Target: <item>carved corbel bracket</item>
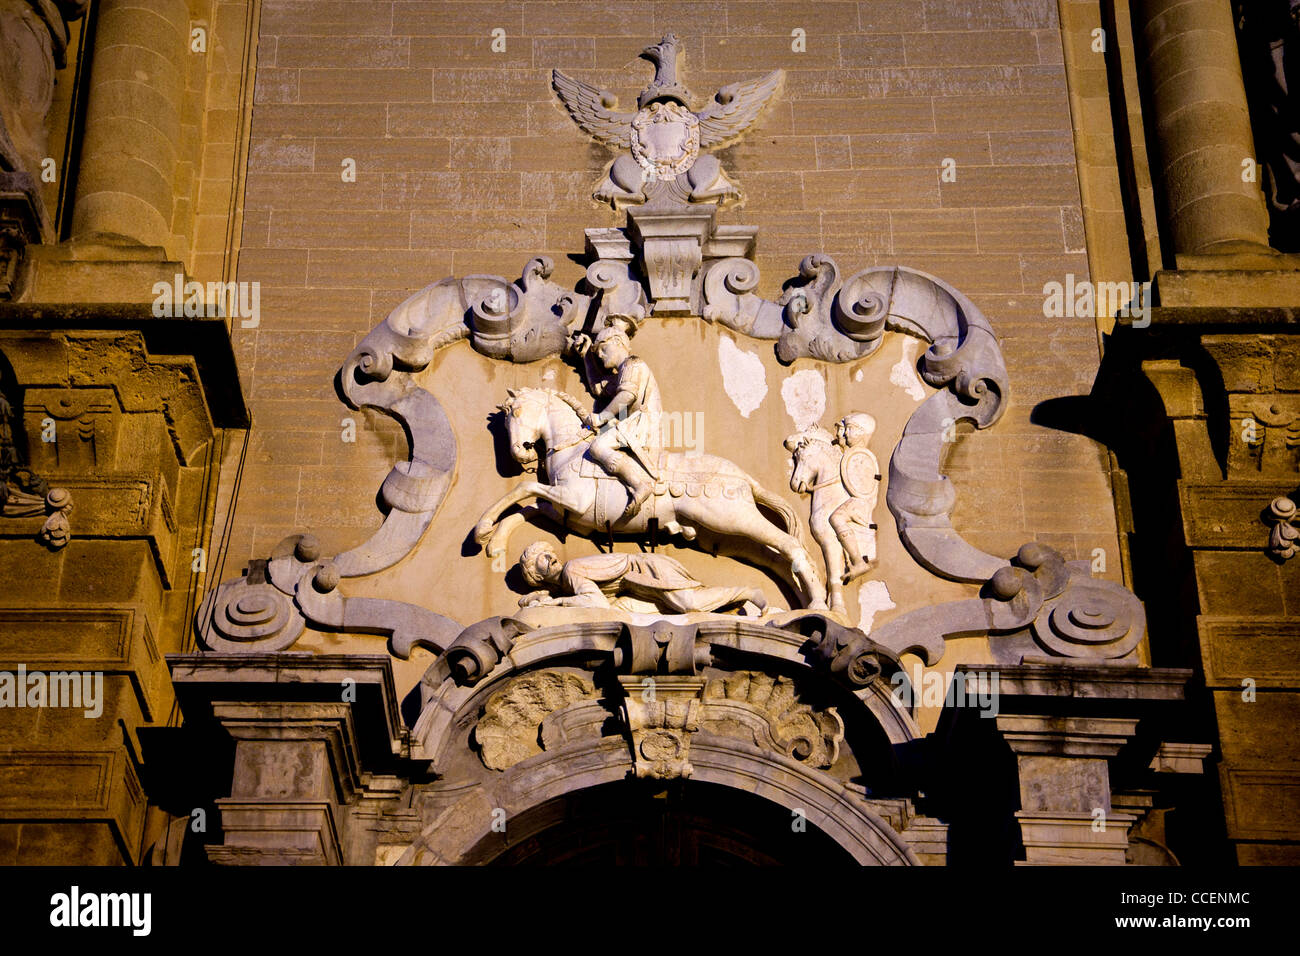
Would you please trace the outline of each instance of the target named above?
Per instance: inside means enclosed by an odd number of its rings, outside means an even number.
[[[472,686],[491,672],[510,651],[517,637],[533,629],[530,625],[512,618],[492,617],[471,625],[459,634],[446,649],[443,655],[443,661],[453,679],[463,685]],[[415,643],[429,645],[422,639]]]
[[[709,644],[700,641],[698,626],[693,624],[678,624],[666,621],[658,621],[646,626],[625,624],[611,659],[616,669],[629,675],[654,674],[693,675],[709,663],[711,656]]]
[[[888,646],[865,634],[859,629],[847,627],[827,615],[811,613],[801,616],[782,625],[786,629],[805,635],[811,642],[805,657],[811,665],[823,671],[841,684],[856,692],[871,686],[885,674],[886,679],[899,668],[899,655],[908,652],[925,652],[926,643],[901,647]]]
[[[654,314],[668,316],[699,314],[697,275],[702,265],[704,247],[716,228],[716,207],[710,204],[701,206],[677,206],[667,209],[648,207],[628,209],[628,232],[640,253],[641,267],[646,277]]]
[[[650,307],[642,284],[633,274],[630,261],[611,259],[599,259],[588,268],[586,278],[591,287],[599,291],[600,297],[592,325],[592,331],[596,332],[616,322],[624,326],[629,335],[634,335],[649,315]]]
[[[790,284],[777,303],[784,307],[785,328],[781,333],[777,346],[777,357],[787,365],[801,356],[838,363],[856,360],[874,352],[881,344],[890,295],[873,288],[869,280],[871,270],[858,273],[842,284],[838,267],[830,257],[818,254],[805,257],[799,268],[799,277]]]
[[[751,260],[741,257],[731,257],[714,262],[705,275],[703,283],[704,306],[701,314],[705,321],[719,324],[754,338],[775,339],[781,335],[784,327],[784,311],[781,306],[754,293],[760,279],[759,268]]]
[[[590,298],[548,281],[554,266],[549,257],[535,257],[525,265],[521,279],[514,283],[492,276],[468,276],[464,281],[486,285],[485,291],[470,302],[468,320],[471,330],[471,345],[479,353],[493,359],[525,363],[560,354],[566,345],[571,329],[586,319]]]

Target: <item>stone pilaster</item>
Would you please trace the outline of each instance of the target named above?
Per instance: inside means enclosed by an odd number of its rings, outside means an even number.
[[[1186,579],[1175,575],[1168,595],[1186,610],[1177,630],[1152,650],[1180,654],[1197,666],[1205,683],[1205,709],[1212,712],[1218,735],[1218,770],[1228,840],[1239,863],[1280,863],[1300,860],[1300,816],[1296,812],[1300,767],[1293,744],[1300,724],[1300,563],[1272,549],[1272,502],[1296,493],[1300,476],[1300,346],[1287,305],[1241,309],[1225,307],[1192,284],[1178,304],[1154,309],[1150,329],[1119,329],[1107,354],[1109,362],[1137,369],[1158,396],[1157,408],[1177,462],[1174,472],[1160,480],[1129,464],[1130,480],[1155,504],[1163,494],[1171,526],[1157,534],[1168,539],[1155,553],[1164,567],[1171,567],[1175,547],[1188,557]],[[1171,749],[1157,758],[1163,766],[1176,767],[1190,756]]]
[[[948,735],[955,777],[951,792],[930,794],[942,803],[955,800],[953,836],[968,841],[973,828],[981,839],[1012,821],[1024,854],[1019,865],[1124,865],[1129,846],[1127,831],[1143,820],[1143,808],[1113,800],[1112,794],[1144,788],[1163,795],[1176,782],[1171,772],[1153,774],[1152,757],[1171,740],[1179,740],[1188,670],[1113,663],[1093,664],[1042,661],[991,667],[958,667],[969,682],[978,678],[994,692],[978,709],[956,698],[949,701],[939,728]],[[971,772],[985,773],[1014,759],[1014,789],[996,809],[980,808],[978,818],[969,814],[971,797],[965,782]],[[1163,768],[1178,773],[1200,773],[1200,761]]]
[[[218,799],[225,843],[207,848],[209,859],[219,864],[309,864],[340,865],[343,857],[340,833],[342,810],[359,789],[357,746],[348,703],[220,702],[213,706],[214,716],[236,742],[231,797]]]
[[[247,422],[224,323],[218,319],[174,323],[119,309],[110,314],[69,308],[56,312],[11,303],[0,307],[0,349],[13,375],[10,426],[24,435],[31,470],[71,495],[66,537],[58,543],[41,541],[44,513],[21,514],[0,519],[0,672],[88,674],[99,699],[79,707],[0,708],[0,863],[136,863],[153,835],[137,733],[169,723],[175,704],[162,655],[184,649],[195,589],[205,574],[213,488],[208,476],[218,429]]]
[[[1022,808],[1015,815],[1021,830],[1026,865],[1123,865],[1127,846],[1127,830],[1136,818],[1111,807],[1108,759],[1114,758],[1136,733],[1136,719],[1064,717],[1033,715],[996,717],[998,730],[1016,755]]]
[[[378,820],[403,786],[397,773],[410,746],[399,715],[388,657],[341,656],[286,653],[243,655],[198,654],[172,656],[168,661],[187,722],[185,732],[193,740],[229,739],[235,749],[226,780],[229,796],[216,799],[224,842],[205,846],[208,859],[220,865],[336,865],[375,862]]]

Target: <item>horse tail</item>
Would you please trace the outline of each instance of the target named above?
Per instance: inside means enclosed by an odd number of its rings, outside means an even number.
[[[777,513],[789,534],[796,539],[801,539],[802,534],[800,521],[794,509],[790,507],[782,497],[765,489],[755,480],[750,478],[752,492],[757,503]]]

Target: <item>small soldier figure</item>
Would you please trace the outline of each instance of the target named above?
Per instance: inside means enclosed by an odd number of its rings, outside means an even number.
[[[835,443],[841,447],[840,478],[850,497],[837,507],[828,519],[850,562],[844,578],[850,580],[867,572],[876,555],[876,531],[872,519],[879,492],[879,467],[877,459],[867,446],[876,428],[875,419],[867,413],[854,412],[837,422]]]

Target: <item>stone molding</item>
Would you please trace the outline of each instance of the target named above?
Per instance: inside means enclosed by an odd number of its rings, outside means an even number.
[[[936,605],[899,615],[873,634],[873,640],[897,653],[917,649],[931,666],[945,654],[947,638],[980,635],[988,636],[995,660],[1003,664],[1053,659],[1087,662],[1112,661],[1137,662],[1136,652],[1145,634],[1146,618],[1140,601],[1129,590],[1113,582],[1092,577],[1089,562],[1065,562],[1060,554],[1046,545],[1033,543],[1022,546],[1012,564],[994,572],[982,590],[983,597]]]

